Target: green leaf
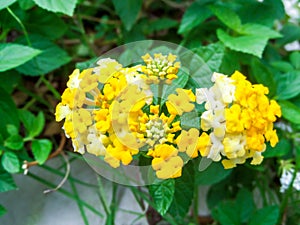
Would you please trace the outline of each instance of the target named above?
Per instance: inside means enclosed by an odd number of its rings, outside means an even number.
[[[3,43],[1,44],[0,45],[0,72],[15,68],[21,65],[30,60],[42,52],[38,50],[24,45],[9,43]]]
[[[160,18],[150,22],[149,28],[148,26],[149,32],[147,29],[147,32],[151,33],[155,31],[165,30],[173,27],[177,26],[178,22],[175,20],[165,17],[164,18]]]
[[[44,127],[45,123],[45,118],[43,112],[39,112],[37,116],[34,120],[32,126],[30,130],[29,136],[31,137],[35,137],[39,135],[42,131]]]
[[[26,75],[37,76],[45,74],[50,72],[69,62],[71,59],[66,52],[56,45],[51,42],[47,39],[37,35],[33,35],[35,36],[30,36],[30,40],[32,41],[32,46],[35,48],[39,49],[43,52],[33,59],[22,65],[17,68],[16,67],[17,71]],[[19,42],[25,42],[25,40],[20,38]]]
[[[44,163],[47,159],[52,149],[52,142],[46,139],[41,139],[37,140],[33,140],[32,143],[32,150],[34,157],[38,162],[40,165]]]
[[[9,148],[13,150],[21,150],[23,148],[24,144],[22,136],[21,136],[17,134],[13,135],[12,135],[7,138],[4,143],[4,146]]]
[[[300,71],[290,71],[290,72],[280,75],[276,77],[277,87],[277,99],[284,100],[290,99],[300,94]]]
[[[225,48],[223,47],[225,46],[220,43],[214,43],[194,50],[206,63],[211,70],[214,71],[218,71],[221,65],[223,59]]]
[[[33,0],[18,0],[18,2],[20,6],[21,9],[26,10],[31,9],[34,5],[35,7],[35,4]],[[35,11],[31,12],[31,13],[35,13],[33,12]]]
[[[15,0],[1,0],[0,3],[0,10],[4,9],[4,8],[8,7],[14,3],[15,2],[17,1]]]
[[[8,94],[0,87],[0,94],[1,92],[0,99],[0,116],[1,120],[0,127],[0,132],[3,136],[4,139],[8,136],[7,129],[6,125],[9,124],[16,126],[18,129],[19,127],[19,120],[17,112],[17,109],[10,95]]]
[[[298,41],[300,38],[300,28],[299,26],[294,24],[288,24],[290,23],[286,24],[285,24],[283,28],[282,28],[280,32],[282,33],[283,37],[277,40],[277,43],[280,45],[284,45],[291,42],[296,41]]]
[[[174,179],[169,179],[162,181],[163,182],[157,184],[153,184],[149,186],[149,193],[153,200],[155,208],[161,215],[164,215],[168,210],[172,202],[174,194],[175,188],[175,183]]]
[[[34,0],[35,3],[40,7],[49,11],[55,12],[59,12],[70,16],[73,16],[74,11],[76,6],[77,0],[38,0]]]
[[[216,5],[215,5],[210,7],[211,11],[216,15],[218,19],[222,22],[228,27],[236,31],[240,29],[241,25],[241,21],[239,17],[234,11],[223,5],[224,6]]]
[[[256,81],[261,84],[268,87],[269,89],[269,96],[271,97],[275,95],[276,91],[276,85],[273,74],[271,72],[259,59],[255,58],[253,58],[251,62],[251,74],[254,76]]]
[[[116,0],[112,0],[115,10],[118,16],[119,16],[127,31],[131,30],[131,29],[135,23],[137,17],[142,5],[143,0],[121,0],[123,1]]]
[[[220,222],[221,225],[240,225],[239,218],[239,214],[237,213],[238,209],[236,206],[235,202],[231,201],[227,201],[220,203],[212,212],[212,214],[213,218],[219,222]]]
[[[236,203],[235,203],[237,207],[239,216],[239,221],[242,223],[246,223],[249,219],[253,213],[255,209],[255,205],[253,200],[252,193],[247,190],[247,189],[244,188],[240,190],[239,191],[237,195]]]
[[[262,57],[262,54],[268,40],[268,38],[263,37],[254,35],[250,35],[235,37],[230,36],[225,32],[221,29],[217,29],[217,35],[220,40],[224,43],[224,45],[233,50],[250,54],[254,55],[260,58]]]
[[[237,32],[241,34],[248,35],[260,36],[266,38],[277,38],[282,37],[282,35],[276,31],[271,29],[268,27],[258,24],[253,24],[249,23],[241,26],[237,31]]]
[[[0,83],[0,87],[2,87],[6,92],[10,94],[14,89],[17,85],[20,80],[21,76],[17,71],[13,70],[10,70],[0,73],[0,78],[1,82]]]
[[[299,51],[295,51],[291,53],[290,56],[290,60],[292,64],[296,70],[300,70],[300,53]]]
[[[17,135],[19,132],[17,127],[13,125],[9,124],[7,126],[7,130],[8,134],[13,135]]]
[[[281,108],[282,114],[283,117],[289,121],[296,124],[300,124],[300,108],[298,107],[294,104],[288,101],[280,100],[282,101],[278,101],[279,104]]]
[[[0,217],[4,215],[7,211],[1,204],[0,207]]]
[[[211,16],[211,12],[207,7],[202,4],[197,3],[199,2],[194,2],[187,8],[183,16],[181,23],[179,27],[178,33],[181,34],[182,34],[186,33],[194,28],[200,24],[204,21]]]
[[[257,211],[250,219],[249,225],[272,225],[277,224],[279,217],[279,210],[278,206],[267,206]]]
[[[189,209],[192,202],[194,191],[194,172],[193,163],[194,162],[190,161],[183,167],[182,176],[180,177],[175,179],[175,190],[174,197],[168,212],[171,215],[178,221],[178,224],[184,224],[183,220],[187,214]]]
[[[289,72],[294,69],[292,65],[289,63],[285,61],[273,61],[275,62],[271,62],[271,65],[276,69],[282,72]]]
[[[17,187],[11,175],[5,171],[0,171],[0,192],[6,192],[8,191],[17,189]]]
[[[221,163],[214,162],[205,170],[200,172],[198,169],[198,164],[199,166],[200,159],[197,159],[197,162],[199,163],[195,163],[195,171],[197,171],[195,174],[195,183],[199,185],[211,185],[219,182],[226,178],[231,174],[232,170],[233,169],[224,169],[224,168]]]
[[[20,170],[20,162],[16,154],[12,152],[8,151],[4,153],[2,156],[1,161],[3,167],[7,172],[12,173],[18,173]]]
[[[192,111],[192,112],[183,113],[182,117],[181,115],[180,118],[180,124],[182,128],[183,129],[187,130],[194,127],[198,129],[200,125],[200,117],[199,117],[197,112],[196,111]]]
[[[67,31],[68,27],[66,23],[57,15],[54,13],[49,12],[40,8],[37,8],[29,13],[28,16],[24,22],[24,25],[27,29],[29,33],[32,33],[39,34],[52,40],[56,39],[60,37]]]
[[[289,140],[282,137],[278,139],[280,140],[279,141],[275,147],[273,148],[269,145],[267,145],[266,151],[263,152],[263,156],[266,158],[276,157],[280,157],[284,156],[289,153],[292,149],[292,146],[290,141]]]

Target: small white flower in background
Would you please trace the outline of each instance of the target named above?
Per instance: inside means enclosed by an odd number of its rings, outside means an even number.
[[[281,186],[280,191],[282,193],[286,191],[289,187],[289,186],[293,180],[294,169],[292,168],[288,168],[290,169],[283,169],[283,171],[282,175],[280,179]],[[295,190],[300,191],[300,172],[297,172],[296,176],[292,185]]]

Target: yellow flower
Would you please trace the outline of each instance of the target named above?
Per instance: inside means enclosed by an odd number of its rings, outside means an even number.
[[[176,142],[179,152],[186,152],[186,153],[189,157],[194,158],[198,156],[198,146],[199,132],[196,128],[192,128],[188,131],[182,130],[181,134],[177,137]]]
[[[100,66],[93,68],[93,71],[97,77],[99,82],[105,84],[111,76],[115,75],[114,74],[122,69],[122,65],[117,62],[116,60],[109,58],[104,58],[106,59],[101,59],[96,63]]]
[[[177,88],[176,91],[178,94],[179,95],[171,94],[169,95],[167,100],[166,105],[170,114],[175,115],[182,115],[184,111],[185,112],[189,112],[193,110],[194,108],[194,104],[190,102],[195,102],[195,96],[192,92],[191,90],[186,90],[181,88]]]
[[[73,115],[72,119],[74,126],[73,124],[75,131],[76,136],[78,131],[78,133],[83,133],[86,131],[87,131],[88,126],[92,124],[92,120],[91,113],[85,109],[82,108],[78,110],[74,112],[73,111]]]

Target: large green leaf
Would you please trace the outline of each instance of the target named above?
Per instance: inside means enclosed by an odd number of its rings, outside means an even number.
[[[195,163],[195,171],[195,183],[199,185],[211,185],[217,183],[226,178],[231,174],[232,170],[230,169],[225,170],[222,164],[215,162],[211,163],[207,169],[203,171],[198,171],[198,167],[200,160],[199,158],[197,161],[199,163]]]
[[[217,35],[220,40],[224,43],[224,45],[233,50],[250,54],[254,55],[260,58],[262,57],[262,54],[268,40],[268,38],[254,35],[250,35],[235,37],[233,37],[229,35],[224,31],[222,29],[218,29],[217,31]]]
[[[0,192],[4,192],[17,189],[17,187],[11,175],[8,173],[4,171],[0,170]]]
[[[167,211],[172,203],[175,189],[175,183],[174,179],[169,179],[162,181],[163,182],[157,184],[153,184],[149,186],[149,193],[153,200],[155,208],[161,215],[164,215]]]
[[[30,38],[32,42],[32,46],[42,51],[43,52],[33,59],[22,65],[17,68],[16,68],[19,72],[27,75],[36,76],[42,75],[47,73],[53,70],[58,68],[63,65],[69,62],[71,59],[65,51],[56,45],[51,42],[47,39],[40,36],[34,35],[35,36],[30,36]],[[23,42],[26,40],[22,39],[17,41],[21,42]]]
[[[35,3],[40,7],[49,11],[55,12],[59,12],[70,16],[73,16],[74,11],[76,6],[77,0],[34,0]]]
[[[202,47],[200,47],[194,50],[206,63],[211,70],[214,71],[219,71],[223,58],[225,49],[223,44],[219,43],[215,43]]]
[[[51,12],[47,12],[47,11],[40,8],[36,8],[38,9],[32,11],[28,13],[28,17],[24,22],[24,24],[30,34],[31,33],[40,34],[52,40],[60,37],[66,32],[68,27],[67,26],[61,18],[56,14]]]
[[[173,200],[168,212],[171,215],[178,221],[178,224],[184,224],[183,220],[186,216],[191,205],[192,199],[193,199],[194,189],[194,170],[192,161],[188,161],[190,162],[183,167],[182,176],[178,178],[175,179],[175,191]]]
[[[126,29],[126,30],[130,31],[133,26],[134,25],[142,5],[143,0],[121,0],[123,1],[116,0],[112,0],[115,10],[117,14],[120,18]]]
[[[1,205],[0,206],[0,217],[6,213],[6,209]]]
[[[201,4],[198,2],[194,2],[187,8],[183,16],[178,32],[179,34],[183,34],[186,33],[194,28],[200,24],[205,20],[211,16],[211,12],[205,5]]]
[[[300,124],[300,108],[298,107],[294,104],[288,101],[280,100],[282,101],[278,101],[279,104],[281,108],[282,114],[283,117],[289,121],[296,124]]]
[[[222,225],[240,225],[239,216],[238,212],[237,214],[238,209],[236,206],[235,202],[231,201],[223,201],[225,202],[222,202],[212,211],[212,215],[214,219],[220,223]]]
[[[0,72],[8,70],[19,66],[30,60],[42,52],[38,50],[24,45],[9,43],[3,43],[1,44],[0,45]]]
[[[255,209],[255,205],[253,199],[252,193],[250,192],[246,189],[240,189],[237,195],[236,203],[235,203],[237,207],[239,216],[239,221],[243,223],[246,223],[249,219],[253,213]]]
[[[257,211],[250,219],[249,225],[272,225],[277,224],[279,217],[279,210],[278,206],[267,206]]]
[[[24,9],[22,10],[27,10],[33,7],[35,4],[33,0],[18,0],[18,2],[20,6],[20,8]]]
[[[19,120],[16,106],[11,97],[8,93],[6,93],[0,86],[0,116],[1,120],[0,127],[0,135],[1,133],[4,139],[8,136],[7,129],[6,125],[10,124],[16,126],[18,129],[19,127]]]
[[[51,151],[52,147],[52,142],[46,139],[40,139],[38,140],[33,140],[32,143],[32,150],[34,157],[38,162],[39,164],[43,164],[47,159]]]
[[[277,99],[284,100],[290,99],[300,94],[300,71],[298,71],[294,70],[284,74],[280,75],[276,77],[277,87]]]
[[[17,134],[9,136],[6,140],[5,139],[4,146],[5,146],[13,150],[21,150],[23,147],[24,143],[23,142],[23,138],[19,135]]]
[[[248,23],[241,26],[237,31],[238,33],[246,35],[253,35],[260,36],[266,38],[277,38],[282,37],[282,35],[276,31],[271,29],[268,27],[258,24],[252,24]]]
[[[0,3],[0,10],[4,9],[4,8],[8,7],[15,2],[17,1],[15,0],[1,0]]]
[[[17,156],[14,152],[6,151],[8,152],[4,152],[3,156],[2,154],[1,162],[3,167],[7,172],[12,173],[16,173],[20,171],[20,162]]]

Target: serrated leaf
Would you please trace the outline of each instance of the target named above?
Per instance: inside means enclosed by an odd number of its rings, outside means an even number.
[[[183,220],[187,214],[192,202],[194,191],[194,170],[192,161],[190,161],[183,167],[182,176],[180,177],[175,179],[175,191],[173,200],[170,207],[168,211],[169,214],[173,216],[173,218],[177,220],[178,224],[184,224]]]
[[[215,5],[210,7],[211,11],[217,16],[220,21],[230,28],[236,31],[240,29],[241,25],[241,21],[239,17],[234,11],[227,7],[223,5],[224,6],[216,5]]]
[[[46,139],[40,139],[36,140],[33,140],[32,143],[32,150],[34,157],[38,162],[40,165],[44,163],[47,159],[52,149],[52,142]]]
[[[239,191],[237,195],[236,203],[235,203],[238,207],[239,220],[241,223],[245,223],[248,221],[255,209],[255,205],[253,200],[252,193],[247,190],[247,189],[244,188],[240,190]]]
[[[259,210],[253,215],[252,215],[250,220],[249,225],[272,225],[277,224],[279,217],[279,210],[278,206],[268,206]]]
[[[153,200],[155,208],[161,215],[164,215],[168,210],[172,202],[174,194],[175,188],[175,184],[174,179],[167,179],[157,184],[153,184],[149,186],[149,193]]]
[[[179,27],[178,33],[181,34],[182,34],[186,33],[194,28],[200,24],[212,15],[211,11],[205,6],[196,2],[194,2],[187,8],[183,16],[181,23]]]
[[[25,63],[41,53],[41,51],[24,45],[9,43],[3,43],[1,44],[0,45],[0,72],[2,72],[10,69],[15,68]]]
[[[143,0],[121,0],[123,1],[116,0],[112,0],[115,10],[118,16],[119,16],[127,31],[131,30],[131,29],[135,23],[137,17],[142,5]]]
[[[253,24],[249,23],[241,26],[237,31],[237,32],[241,34],[248,35],[260,36],[266,38],[277,38],[282,37],[282,35],[276,31],[271,29],[268,27],[258,24]]]
[[[8,173],[4,171],[0,171],[0,192],[6,192],[8,191],[17,189],[17,187],[11,175]]]
[[[217,29],[217,35],[220,40],[224,43],[224,45],[233,50],[250,54],[254,55],[260,58],[262,57],[262,54],[267,43],[268,39],[269,38],[262,37],[260,36],[250,35],[235,37],[230,36],[225,32],[221,29]]]
[[[215,43],[202,47],[198,48],[194,50],[206,63],[212,71],[218,71],[221,65],[225,51],[224,45],[223,45],[220,43]]]
[[[12,152],[8,151],[4,153],[2,156],[1,161],[3,167],[7,172],[12,173],[16,173],[20,171],[20,162],[16,154]]]
[[[277,87],[277,99],[284,100],[290,99],[300,94],[300,71],[290,71],[290,72],[283,74],[280,75],[276,77]]]
[[[22,136],[21,136],[17,134],[13,135],[12,135],[7,138],[4,143],[4,146],[9,148],[13,150],[21,150],[23,148],[24,144]]]
[[[8,7],[14,3],[15,2],[17,1],[15,0],[1,0],[0,3],[0,10],[4,9],[4,8]]]
[[[0,217],[4,215],[7,211],[1,204],[0,207]]]
[[[55,12],[59,12],[70,16],[73,16],[74,11],[76,6],[77,0],[38,0],[34,0],[35,3],[40,7],[49,11]]]
[[[71,59],[65,51],[56,45],[51,42],[47,39],[37,35],[30,36],[30,38],[32,42],[32,46],[42,51],[42,53],[38,55],[38,56],[22,65],[16,68],[19,72],[24,74],[26,75],[37,76],[45,74],[50,72],[69,62]],[[19,42],[24,42],[25,40],[20,38]]]
[[[211,185],[219,182],[224,179],[230,175],[232,171],[231,169],[227,170],[225,170],[221,163],[213,162],[205,169],[207,170],[199,171],[198,168],[200,159],[198,159],[198,165],[196,162],[195,165],[195,183],[199,185]]]
[[[298,107],[294,104],[288,101],[280,100],[282,101],[278,101],[279,104],[281,108],[282,114],[283,117],[289,121],[295,124],[300,124],[300,108]]]
[[[60,37],[67,31],[68,27],[66,23],[56,14],[55,13],[49,12],[40,8],[38,8],[29,12],[28,16],[24,22],[23,21],[24,25],[30,34],[31,33],[39,34],[52,40],[56,39]]]
[[[11,124],[19,128],[19,120],[16,106],[12,99],[10,95],[8,94],[0,87],[0,94],[1,92],[0,99],[0,117],[2,122],[0,124],[0,132],[3,136],[3,138],[6,138],[8,136],[6,124]]]

